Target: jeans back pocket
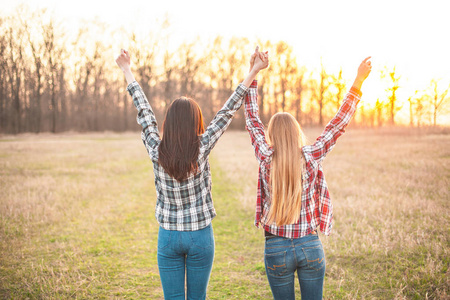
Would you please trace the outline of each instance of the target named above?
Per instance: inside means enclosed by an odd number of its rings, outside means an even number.
[[[196,231],[192,231],[188,232],[190,239],[191,246],[193,246],[200,249],[208,249],[214,246],[214,238],[213,231],[211,223],[210,225],[200,230]]]
[[[287,272],[286,259],[286,255],[287,251],[281,251],[283,252],[271,253],[265,253],[265,260],[266,272],[268,276],[270,276],[279,277],[285,275]]]
[[[307,263],[308,268],[313,269],[318,271],[325,267],[325,258],[323,248],[320,244],[316,246],[312,247],[306,247],[302,248],[302,250],[305,256]]]
[[[172,236],[173,232],[170,230],[166,230],[161,227],[159,228],[158,237],[158,243],[157,247],[159,250],[163,250],[167,248],[168,248],[171,243]]]

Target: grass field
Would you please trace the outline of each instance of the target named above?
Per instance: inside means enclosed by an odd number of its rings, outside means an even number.
[[[0,139],[0,299],[163,299],[156,260],[158,226],[154,217],[155,193],[151,163],[141,142],[139,133],[122,134],[44,135],[6,136]],[[334,206],[334,227],[330,237],[321,236],[327,260],[324,295],[325,299],[446,299],[450,297],[450,134],[426,134],[409,130],[383,131],[350,129],[323,163]],[[208,299],[271,299],[271,292],[265,276],[263,260],[263,233],[253,226],[257,171],[257,164],[246,132],[227,132],[212,153],[213,197],[218,216],[213,221],[216,243],[215,259],[208,291]],[[307,135],[313,139],[320,131],[308,130]]]

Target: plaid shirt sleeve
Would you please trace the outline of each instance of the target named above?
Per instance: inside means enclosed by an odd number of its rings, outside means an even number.
[[[160,143],[160,139],[159,132],[156,119],[151,107],[143,91],[139,85],[136,80],[128,85],[127,89],[129,93],[132,97],[134,106],[135,106],[138,112],[137,119],[137,123],[141,125],[143,129],[141,135],[142,140],[152,161],[158,161],[158,147]]]
[[[322,233],[328,236],[331,232],[332,226],[333,208],[328,188],[325,179],[321,166],[318,171],[317,179],[318,183],[316,187],[318,191],[317,197],[318,205],[315,211],[316,218],[319,220],[319,227]]]
[[[221,136],[226,130],[230,124],[237,110],[241,107],[243,102],[243,98],[249,89],[244,84],[239,84],[237,88],[229,98],[221,109],[217,113],[213,119],[208,126],[205,132],[202,136],[201,141],[202,146],[200,151],[204,150],[204,155],[207,156],[213,148]]]
[[[259,163],[260,167],[258,174],[258,181],[257,196],[255,214],[255,225],[259,227],[263,210],[264,187],[266,186],[264,179],[265,174],[261,167],[266,165],[267,159],[271,157],[273,151],[266,141],[265,135],[264,126],[259,117],[259,110],[257,102],[257,81],[254,79],[245,98],[245,110],[246,128],[249,133],[253,147],[255,151],[255,155]]]
[[[257,102],[257,82],[258,81],[254,80],[251,85],[247,94],[245,98],[245,110],[246,128],[249,133],[253,147],[254,147],[255,153],[257,159],[260,163],[266,160],[272,154],[272,150],[266,141],[265,135],[264,126],[259,116],[259,110]]]
[[[319,136],[314,144],[310,146],[306,146],[308,150],[312,155],[315,160],[320,161],[324,159],[326,155],[330,152],[336,143],[337,139],[345,132],[345,127],[347,126],[356,110],[356,108],[362,94],[358,89],[352,87],[344,99],[343,103],[335,116],[328,124],[325,128],[322,134]]]

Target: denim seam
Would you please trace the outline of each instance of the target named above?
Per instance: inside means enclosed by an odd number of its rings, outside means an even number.
[[[276,247],[265,247],[265,249],[285,249],[290,247],[292,246],[280,246]]]
[[[313,239],[308,241],[303,242],[297,245],[300,246],[306,243],[312,242],[317,240],[321,240],[317,237],[317,239]]]
[[[297,262],[296,251],[296,247],[294,243],[293,242],[293,246],[292,244],[293,248],[294,260],[297,266],[298,262],[297,264],[298,260]]]
[[[284,241],[287,239],[285,238],[280,239],[278,238],[273,238],[269,239],[266,239],[265,243],[266,242],[268,244],[272,244],[277,242]]]

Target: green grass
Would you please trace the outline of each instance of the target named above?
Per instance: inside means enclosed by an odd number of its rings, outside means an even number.
[[[163,299],[156,261],[158,225],[154,217],[155,193],[151,163],[137,133],[120,135],[56,135],[8,137],[0,142],[0,299]],[[374,131],[354,131],[345,134],[323,165],[332,196],[334,208],[334,227],[331,237],[322,236],[327,262],[324,297],[330,299],[443,299],[449,297],[450,229],[449,215],[450,137],[446,135],[404,133],[384,134]],[[218,216],[213,221],[216,247],[215,258],[208,291],[208,299],[272,299],[265,274],[263,259],[263,235],[253,225],[257,167],[246,132],[230,132],[225,135],[212,154],[213,198]],[[296,291],[300,300],[298,282]]]

